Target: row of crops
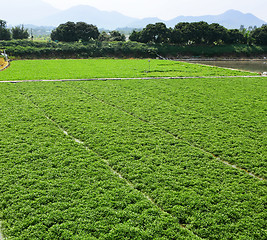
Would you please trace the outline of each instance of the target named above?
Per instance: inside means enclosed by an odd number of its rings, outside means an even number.
[[[11,239],[198,239],[194,234],[182,228],[177,220],[154,205],[138,191],[128,185],[126,181],[114,174],[100,156],[93,151],[88,150],[73,141],[59,130],[57,126],[46,119],[43,113],[24,97],[12,86],[1,86],[0,117],[1,124],[0,145],[1,150],[0,167],[0,209],[1,213],[0,217],[3,234]]]
[[[266,78],[242,78],[208,79],[106,81],[1,84],[0,107],[2,132],[0,139],[1,156],[0,161],[0,207],[2,227],[5,234],[12,239],[213,239],[266,239],[266,163],[266,151],[263,146],[266,141]],[[227,165],[223,161],[236,165],[238,168]]]
[[[182,62],[172,61],[153,60],[141,59],[81,59],[77,60],[71,59],[67,59],[63,60],[28,60],[12,61],[11,64],[12,67],[0,73],[0,81],[11,80],[28,80],[51,79],[79,79],[102,78],[121,78],[154,77],[169,77],[218,76],[234,76],[257,75],[257,73],[250,73],[246,72],[207,66]]]

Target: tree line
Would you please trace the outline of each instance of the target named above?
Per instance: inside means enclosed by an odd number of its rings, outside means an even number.
[[[169,28],[163,23],[148,24],[146,27],[139,31],[135,30],[129,35],[129,40],[142,43],[149,43],[162,44],[164,43],[180,45],[210,45],[233,44],[250,44],[267,45],[267,25],[263,25],[262,27],[258,28],[245,29],[244,27],[240,29],[228,29],[216,23],[209,24],[206,22],[200,21],[202,22],[192,22],[194,23],[182,22],[178,23],[174,28]],[[118,31],[104,32],[100,32],[96,26],[82,22],[68,22],[59,25],[55,30],[53,30],[50,36],[52,41],[71,42],[79,41],[86,42],[93,40],[102,41],[126,41],[126,36]],[[30,37],[27,29],[24,29],[23,25],[14,27],[11,30],[7,28],[5,20],[0,20],[0,40],[21,39],[26,39]]]
[[[108,33],[107,34],[104,30],[101,34],[97,27],[91,24],[88,24],[84,22],[79,22],[75,23],[69,21],[69,22],[62,24],[59,25],[56,29],[52,31],[51,36],[51,40],[56,41],[72,42],[77,41],[87,42],[91,40],[108,41],[125,41],[126,39],[125,35],[120,33],[119,31],[115,31],[115,30]]]
[[[27,29],[25,29],[23,25],[13,27],[10,29],[7,28],[7,24],[6,21],[0,19],[0,40],[4,40],[19,39],[28,39],[30,35],[29,34]]]
[[[239,44],[251,44],[253,43],[261,45],[267,45],[267,25],[263,25],[261,28],[247,29],[243,28],[239,30],[237,29],[228,29],[216,23],[209,24],[202,21],[200,22],[192,22],[194,23],[182,22],[178,23],[174,28],[169,28],[163,23],[148,24],[147,26],[140,31],[134,31],[129,35],[129,40],[142,43],[154,43],[159,44],[166,43],[184,45],[198,45]],[[80,40],[85,42],[90,40],[109,41],[125,41],[126,37],[118,31],[111,31],[110,33],[102,32],[101,34],[96,26],[82,22],[69,22],[60,25],[51,33],[51,40],[58,41],[71,42]]]
[[[131,41],[135,41],[143,43],[167,43],[183,45],[197,45],[201,44],[205,45],[218,44],[251,44],[253,43],[261,45],[267,45],[267,25],[264,25],[260,28],[255,28],[252,30],[248,30],[244,28],[240,30],[236,29],[228,29],[216,23],[209,24],[205,22],[201,21],[202,22],[192,22],[194,23],[182,22],[178,23],[174,28],[169,28],[163,23],[148,24],[147,26],[140,31],[133,31],[129,38]]]

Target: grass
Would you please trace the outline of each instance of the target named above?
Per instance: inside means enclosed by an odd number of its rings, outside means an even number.
[[[142,194],[112,172],[106,162],[94,151],[85,149],[63,133],[53,122],[47,120],[43,113],[15,89],[7,85],[0,88],[0,111],[1,117],[0,121],[2,130],[5,134],[0,134],[0,220],[3,234],[10,239],[124,239],[169,239],[173,238],[186,240],[199,239],[193,233],[182,228],[174,217],[162,211],[148,200]]]
[[[181,62],[161,60],[147,60],[129,59],[125,60],[103,59],[90,59],[88,60],[26,60],[12,61],[10,67],[6,70],[0,73],[0,80],[26,80],[49,79],[77,79],[100,78],[114,78],[137,77],[175,77],[182,76],[180,77],[197,76],[224,76],[257,75],[256,73],[250,73],[246,72],[199,65]]]
[[[267,238],[266,231],[266,150],[264,146],[266,139],[266,77],[224,78],[131,80],[64,82],[2,83],[0,90],[0,122],[1,126],[0,143],[0,219],[3,234],[11,239],[186,239],[239,239],[262,240]],[[227,74],[246,74],[242,72],[169,61],[151,60],[151,73],[145,73],[144,68],[148,66],[148,60],[131,60],[91,59],[93,60],[14,61],[9,69],[4,71],[9,80],[14,76],[23,79],[61,76],[65,78],[79,74],[97,77],[136,77],[148,74],[155,76],[182,75],[195,76]],[[43,72],[39,72],[38,67],[41,63],[47,65]],[[222,160],[229,162],[239,168],[227,165]],[[18,68],[23,62],[28,68]],[[250,176],[249,172],[259,177]]]

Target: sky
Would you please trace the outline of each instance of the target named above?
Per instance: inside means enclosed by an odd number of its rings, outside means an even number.
[[[244,13],[251,13],[263,20],[267,22],[267,0],[193,0],[42,0],[59,9],[66,9],[76,5],[89,5],[97,8],[101,10],[112,11],[116,11],[128,16],[138,18],[153,17],[157,17],[163,20],[169,20],[181,15],[188,16],[215,15],[223,13],[228,10],[233,9],[238,10]]]

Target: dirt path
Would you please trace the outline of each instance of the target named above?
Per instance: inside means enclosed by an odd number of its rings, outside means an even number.
[[[154,77],[126,78],[99,78],[79,79],[63,79],[47,80],[43,79],[37,80],[14,80],[0,81],[0,83],[16,83],[35,82],[57,82],[76,81],[101,81],[120,80],[148,80],[167,79],[202,79],[207,78],[211,79],[213,78],[217,79],[224,78],[248,78],[267,77],[267,75],[250,75],[248,76],[207,76],[187,77]]]

